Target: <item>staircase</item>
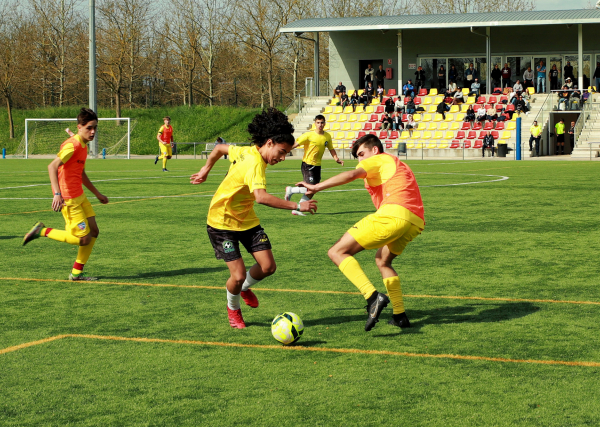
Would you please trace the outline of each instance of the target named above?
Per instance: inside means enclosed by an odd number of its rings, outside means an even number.
[[[522,158],[535,157],[535,150],[529,151],[529,140],[531,135],[530,130],[534,120],[538,119],[538,124],[542,125],[542,137],[539,144],[543,145],[547,136],[547,124],[548,118],[546,114],[542,123],[540,118],[538,118],[538,114],[544,105],[548,95],[546,94],[533,94],[530,101],[530,111],[528,115],[524,114],[521,114],[521,136]],[[516,145],[516,141],[513,141]]]
[[[292,121],[295,131],[293,135],[296,139],[309,130],[314,121],[315,116],[322,113],[323,108],[330,104],[331,96],[320,96],[318,97],[302,98],[304,107],[300,113]]]
[[[584,107],[583,116],[580,120],[584,120],[582,131],[576,141],[575,147],[571,155],[572,158],[587,158],[600,156],[600,105],[596,102],[600,101],[600,94],[593,94]]]

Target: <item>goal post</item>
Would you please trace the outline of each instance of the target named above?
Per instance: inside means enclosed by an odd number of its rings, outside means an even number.
[[[77,119],[63,118],[37,119],[25,119],[25,132],[15,156],[27,158],[36,155],[45,155],[56,154],[59,150],[62,143],[73,134],[77,133]],[[99,118],[95,140],[89,143],[90,150],[89,157],[131,158],[131,133],[137,121],[129,118]]]

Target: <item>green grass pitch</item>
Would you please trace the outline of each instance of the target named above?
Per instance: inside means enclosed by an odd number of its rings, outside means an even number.
[[[0,162],[0,426],[227,426],[231,425],[320,426],[567,426],[600,425],[599,385],[600,373],[598,257],[600,241],[598,225],[597,178],[600,166],[597,162],[473,161],[411,161],[425,203],[426,229],[395,262],[402,281],[406,310],[414,327],[402,331],[387,325],[391,305],[371,333],[364,332],[365,302],[327,257],[327,249],[356,221],[375,210],[360,181],[317,195],[319,213],[311,217],[293,217],[289,212],[260,206],[255,208],[272,242],[278,271],[255,287],[260,308],[242,307],[248,328],[234,331],[227,323],[224,284],[229,274],[224,263],[216,260],[204,228],[209,201],[230,163],[219,160],[205,185],[191,186],[188,177],[199,170],[204,161],[170,160],[166,174],[150,160],[89,160],[86,172],[112,203],[102,206],[88,193],[96,212],[100,235],[85,271],[101,278],[99,283],[66,283],[77,248],[43,238],[21,247],[22,237],[38,219],[50,227],[63,228],[62,215],[50,211],[51,196],[45,160],[9,160]],[[304,321],[306,330],[294,350],[283,348],[270,336],[270,321],[282,311],[295,311]],[[268,191],[282,197],[285,186],[300,181],[299,160],[291,160],[267,169]],[[356,257],[379,290],[385,290],[374,262],[374,251],[365,251]],[[357,165],[349,160],[343,168],[328,160],[324,163],[324,178]],[[243,255],[249,267],[253,258]]]

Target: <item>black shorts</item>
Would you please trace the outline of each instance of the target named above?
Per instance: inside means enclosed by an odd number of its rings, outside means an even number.
[[[304,182],[311,184],[316,184],[320,183],[321,179],[321,166],[310,165],[302,161],[301,169],[303,177]]]
[[[560,143],[564,143],[565,140],[564,135],[565,134],[557,134],[557,142]]]
[[[242,257],[238,243],[241,243],[249,253],[252,253],[271,249],[270,241],[264,230],[260,225],[248,230],[240,231],[225,230],[215,229],[207,224],[207,230],[209,238],[214,249],[216,258],[221,259],[227,262],[234,261]]]

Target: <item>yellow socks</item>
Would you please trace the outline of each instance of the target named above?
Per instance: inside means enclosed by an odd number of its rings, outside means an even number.
[[[400,314],[405,312],[402,294],[400,280],[398,276],[393,276],[395,277],[390,277],[383,280],[393,307],[393,314]]]
[[[163,165],[163,169],[166,169],[167,158],[165,157],[163,157],[162,160]]]
[[[87,262],[91,254],[94,245],[97,238],[91,238],[91,242],[88,245],[79,247],[78,254],[75,262],[73,267],[72,274],[75,275],[82,273],[84,266]]]
[[[58,230],[50,228],[43,228],[40,233],[41,235],[52,239],[60,242],[64,242],[68,243],[72,245],[80,245],[80,238],[74,236],[68,232],[63,230]]]
[[[340,271],[357,287],[365,299],[368,299],[376,290],[372,283],[371,283],[354,257],[350,256],[345,258],[339,266]]]

